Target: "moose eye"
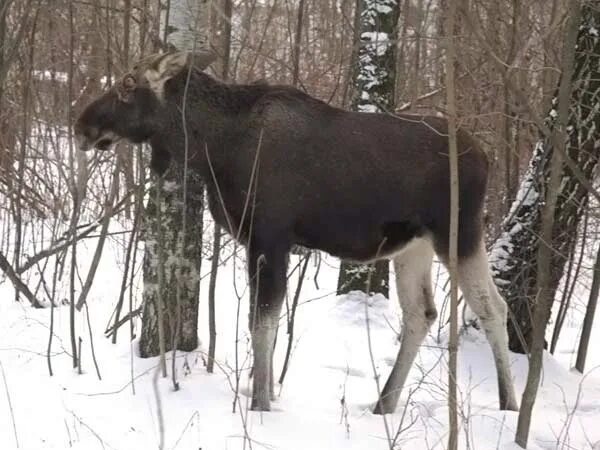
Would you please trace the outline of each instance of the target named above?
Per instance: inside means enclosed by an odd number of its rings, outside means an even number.
[[[134,89],[136,86],[136,79],[131,75],[126,75],[124,78],[122,83],[124,88],[128,90]]]

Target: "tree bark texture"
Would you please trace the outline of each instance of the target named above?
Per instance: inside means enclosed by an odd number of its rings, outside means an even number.
[[[456,30],[455,26],[457,5],[458,0],[450,0],[446,20],[446,29],[448,33],[446,39],[446,91],[448,126],[449,169],[450,177],[450,201],[449,258],[448,270],[450,277],[450,326],[448,344],[449,359],[448,364],[448,409],[449,417],[448,450],[457,450],[458,446],[457,364],[458,348],[458,241],[459,219],[459,179],[457,139],[457,120],[455,70],[456,56],[455,36]]]
[[[156,205],[156,185],[151,190],[145,214],[145,249],[143,265],[143,311],[140,344],[140,355],[144,357],[157,356],[160,350],[158,328],[158,317],[157,304],[162,304],[164,323],[165,349],[170,350],[176,315],[176,308],[179,302],[180,313],[179,336],[177,349],[185,351],[194,350],[198,344],[197,336],[201,250],[201,238],[203,230],[203,194],[200,181],[193,172],[188,171],[188,194],[184,212],[182,189],[184,184],[174,181],[183,179],[183,166],[173,163],[166,173],[160,197],[160,205]],[[158,253],[158,235],[161,235],[164,255],[164,269],[163,292],[159,292],[158,273],[160,269]],[[182,220],[185,212],[187,221],[185,237],[181,250],[178,248],[181,242]],[[158,214],[157,209],[160,206],[160,222],[153,220]],[[176,286],[179,281],[180,297],[178,303]]]
[[[600,292],[600,248],[599,246],[594,266],[594,270],[592,283],[585,315],[580,339],[575,367],[580,373],[583,373],[585,366],[589,344],[592,332],[594,319],[597,307],[598,299]]]
[[[532,324],[531,341],[529,348],[529,365],[526,385],[522,397],[515,439],[515,443],[526,449],[532,416],[542,372],[546,325],[550,317],[555,290],[553,283],[552,247],[557,206],[564,162],[564,152],[559,150],[567,147],[569,138],[567,130],[572,87],[576,45],[581,13],[580,0],[571,0],[569,4],[570,13],[566,29],[566,34],[562,52],[561,77],[556,104],[556,116],[553,130],[548,143],[553,149],[544,191],[539,239],[537,249],[536,303],[534,309]]]
[[[490,259],[494,278],[509,307],[508,333],[510,350],[525,353],[531,342],[533,327],[532,321],[537,293],[537,256],[541,229],[543,200],[546,196],[553,150],[551,136],[544,136],[538,142],[513,204],[502,225],[502,233],[493,246]],[[598,165],[599,149],[597,133],[600,128],[600,114],[596,105],[600,92],[600,39],[597,34],[600,27],[600,9],[596,2],[586,1],[582,13],[582,25],[578,32],[567,130],[568,140],[566,150],[570,158],[575,162],[587,179],[591,180]],[[551,272],[549,288],[553,296],[558,287],[569,252],[577,238],[578,227],[587,205],[588,191],[567,167],[563,166],[554,218],[554,225],[552,237]],[[551,132],[556,126],[558,99],[556,94],[552,103],[552,108],[544,121]]]
[[[170,350],[173,346],[173,336],[176,336],[176,349],[190,351],[198,346],[198,314],[203,222],[203,186],[200,178],[173,159],[170,167],[163,177],[162,189],[155,185],[151,190],[145,216],[145,225],[144,229],[145,247],[143,269],[143,311],[140,344],[140,355],[144,358],[160,354],[160,342],[158,328],[159,317],[157,305],[162,305],[165,349]],[[210,2],[203,0],[170,0],[169,24],[161,24],[166,33],[169,44],[180,50],[193,50],[202,48],[207,42],[207,36]],[[162,247],[164,254],[164,281],[163,292],[159,292],[158,276],[160,268],[158,253],[158,236],[163,238]],[[156,204],[156,189],[160,189],[160,205]],[[183,225],[185,219],[185,234]],[[184,197],[184,184],[186,192]]]
[[[355,72],[354,88],[355,96],[352,102],[352,109],[356,111],[369,112],[393,112],[395,104],[396,42],[397,26],[399,15],[399,5],[397,0],[362,0],[356,14],[360,14],[360,45],[358,55],[358,68]],[[372,265],[365,265],[342,261],[340,268],[337,293],[342,294],[355,290],[366,291],[369,284],[372,293],[380,293],[389,298],[389,261],[381,260]]]

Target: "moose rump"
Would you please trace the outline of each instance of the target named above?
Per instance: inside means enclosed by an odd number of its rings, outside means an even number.
[[[200,175],[206,183],[211,213],[217,222],[246,245],[250,292],[250,326],[254,359],[252,409],[269,410],[273,394],[272,351],[286,287],[286,275],[289,251],[295,244],[322,250],[341,258],[362,261],[393,257],[404,322],[399,356],[374,411],[378,413],[393,412],[419,347],[436,315],[431,286],[431,268],[434,251],[446,263],[448,255],[450,202],[447,124],[443,118],[403,115],[398,116],[348,112],[330,106],[291,87],[265,85],[225,85],[201,71],[214,59],[210,54],[176,53],[154,56],[143,61],[82,113],[74,127],[82,150],[97,147],[105,148],[118,137],[151,144],[152,168],[159,173],[166,171],[172,158],[183,162],[186,154],[188,167]],[[487,158],[468,134],[458,132],[460,196],[458,251],[460,288],[471,306],[480,317],[495,357],[501,408],[517,409],[511,378],[506,333],[506,306],[492,282],[483,243],[482,213],[487,179]],[[181,112],[185,98],[185,128]]]

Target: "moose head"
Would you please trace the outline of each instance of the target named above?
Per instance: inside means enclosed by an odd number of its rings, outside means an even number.
[[[169,83],[172,78],[181,73],[183,69],[192,65],[198,70],[205,70],[216,58],[212,51],[201,52],[174,52],[149,56],[135,64],[133,68],[116,82],[114,86],[85,108],[74,125],[75,136],[80,150],[85,151],[92,149],[107,150],[120,139],[125,139],[133,143],[148,142],[163,126],[163,117],[165,85]]]

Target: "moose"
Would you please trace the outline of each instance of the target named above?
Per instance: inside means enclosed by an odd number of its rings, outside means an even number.
[[[448,264],[450,201],[447,121],[441,117],[350,112],[329,105],[297,89],[263,82],[245,85],[225,84],[204,72],[216,58],[211,51],[158,53],[141,61],[82,112],[73,128],[80,150],[108,150],[119,138],[151,146],[151,168],[160,176],[168,169],[171,159],[184,162],[204,180],[214,221],[240,240],[246,249],[251,301],[249,320],[253,353],[252,410],[269,411],[273,395],[272,352],[286,286],[287,257],[294,245],[321,250],[339,258],[366,263],[382,258],[393,258],[403,326],[398,356],[373,412],[381,415],[394,412],[408,374],[420,346],[437,315],[432,293],[431,270],[434,252],[444,264]],[[459,287],[473,311],[477,314],[493,352],[497,373],[500,409],[518,410],[512,379],[506,333],[507,306],[492,281],[483,240],[483,212],[488,170],[487,156],[470,135],[460,129],[457,136],[459,156],[459,190],[458,273]]]

